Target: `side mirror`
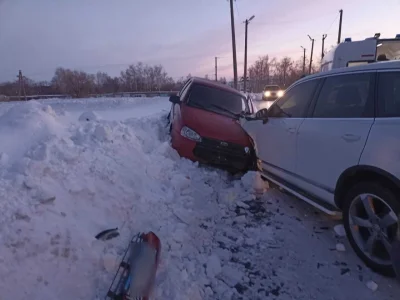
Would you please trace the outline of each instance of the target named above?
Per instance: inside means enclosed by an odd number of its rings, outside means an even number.
[[[257,112],[255,116],[255,119],[258,120],[262,120],[264,125],[265,124],[268,122],[268,110],[265,108],[262,109],[258,111]]]
[[[178,104],[180,103],[180,97],[176,95],[171,95],[173,96],[170,96],[169,100],[171,103]]]

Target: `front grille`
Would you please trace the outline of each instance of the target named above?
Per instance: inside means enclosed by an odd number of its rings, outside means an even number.
[[[195,147],[193,152],[195,156],[208,163],[229,166],[239,169],[246,169],[252,161],[252,150],[247,155],[243,146],[233,143],[217,140],[206,138],[202,138],[202,142],[197,143]]]

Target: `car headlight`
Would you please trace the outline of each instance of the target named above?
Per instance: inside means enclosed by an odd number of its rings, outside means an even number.
[[[282,97],[284,95],[284,91],[281,90],[277,92],[277,96],[280,97]]]
[[[271,96],[271,92],[269,91],[265,91],[264,94],[265,97],[267,97]]]
[[[198,133],[191,129],[185,126],[183,127],[182,128],[180,134],[184,137],[190,140],[198,142],[201,142],[202,140],[201,136]]]

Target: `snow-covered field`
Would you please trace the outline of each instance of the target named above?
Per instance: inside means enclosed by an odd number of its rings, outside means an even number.
[[[38,299],[103,299],[113,277],[122,254],[134,233],[153,230],[160,237],[162,244],[161,264],[158,271],[154,299],[344,299],[399,299],[400,288],[397,282],[372,273],[356,258],[344,237],[340,237],[332,228],[339,223],[314,210],[302,202],[271,188],[255,173],[249,173],[240,178],[233,178],[223,171],[201,166],[181,158],[170,146],[166,123],[166,115],[170,105],[166,98],[50,100],[0,104],[0,299],[26,300]],[[94,236],[103,229],[118,227],[121,235],[109,241],[97,241]],[[372,280],[378,284],[378,289],[374,292],[366,286]],[[336,243],[343,243],[347,251],[336,251]]]

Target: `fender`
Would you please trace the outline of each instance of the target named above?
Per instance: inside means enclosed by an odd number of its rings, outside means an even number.
[[[335,203],[340,209],[341,205],[341,200],[344,191],[342,189],[348,180],[350,178],[358,173],[367,175],[376,175],[387,180],[396,187],[400,190],[400,179],[388,172],[384,170],[377,167],[366,165],[359,165],[348,168],[344,171],[340,176],[336,184],[335,193]]]

